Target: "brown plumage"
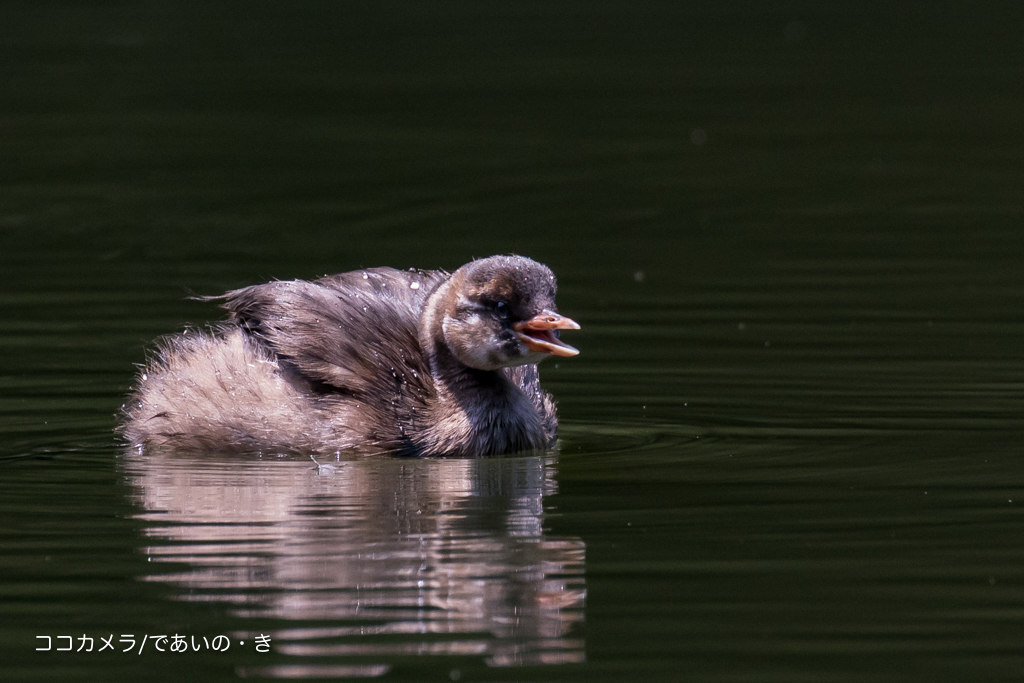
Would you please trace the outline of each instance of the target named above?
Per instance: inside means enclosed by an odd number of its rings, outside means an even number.
[[[580,327],[555,311],[556,278],[546,266],[520,256],[496,256],[469,263],[453,272],[376,268],[328,276],[315,281],[278,281],[233,291],[216,298],[230,314],[229,320],[206,331],[191,330],[164,338],[155,355],[139,374],[132,395],[124,407],[120,433],[135,447],[317,453],[385,451],[413,455],[487,455],[548,448],[554,443],[557,421],[553,400],[540,386],[536,363],[550,355],[571,356],[579,352],[557,339],[557,330]]]

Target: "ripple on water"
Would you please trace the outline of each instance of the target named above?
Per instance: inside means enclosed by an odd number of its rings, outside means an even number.
[[[142,550],[154,565],[143,581],[166,585],[175,601],[224,603],[238,622],[236,637],[253,638],[268,622],[277,653],[290,657],[332,657],[344,667],[410,655],[478,656],[492,666],[583,662],[585,645],[577,632],[583,621],[585,544],[580,538],[552,535],[544,529],[544,498],[555,493],[554,458],[537,456],[463,460],[373,458],[332,462],[330,468],[318,467],[308,459],[124,454],[123,467],[144,527]],[[264,675],[315,673],[319,669],[300,664],[258,670]]]

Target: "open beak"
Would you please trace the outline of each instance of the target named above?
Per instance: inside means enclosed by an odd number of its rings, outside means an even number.
[[[546,310],[530,319],[516,323],[512,326],[519,338],[527,347],[529,351],[536,353],[545,353],[557,356],[568,357],[579,355],[579,350],[561,341],[553,331],[558,330],[580,330],[580,325],[574,321],[549,310]]]

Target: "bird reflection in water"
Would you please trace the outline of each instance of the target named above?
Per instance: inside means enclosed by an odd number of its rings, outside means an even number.
[[[153,572],[145,580],[171,584],[178,600],[228,603],[233,616],[259,620],[262,630],[272,636],[276,654],[318,658],[315,666],[278,659],[276,665],[238,672],[243,675],[322,678],[381,675],[389,670],[388,660],[417,655],[472,655],[492,666],[563,664],[585,661],[584,641],[575,631],[584,619],[584,543],[579,538],[550,536],[543,531],[543,499],[556,491],[553,456],[445,460],[373,458],[316,465],[307,460],[150,452],[125,455],[125,470],[151,542],[142,549],[155,563],[186,563],[185,571]],[[238,638],[253,637],[259,630],[246,631],[243,623]],[[265,624],[276,619],[278,627],[268,632]]]

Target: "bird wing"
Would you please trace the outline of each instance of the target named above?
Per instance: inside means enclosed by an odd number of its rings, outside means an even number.
[[[420,313],[431,291],[449,275],[443,271],[400,271],[389,268],[377,268],[329,276],[313,281],[280,281],[234,290],[220,297],[234,322],[270,347],[282,361],[307,378],[369,401],[398,393],[424,396],[433,391],[430,373],[419,344],[418,327]]]

